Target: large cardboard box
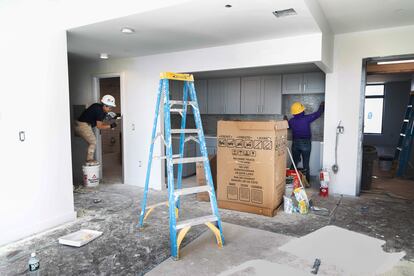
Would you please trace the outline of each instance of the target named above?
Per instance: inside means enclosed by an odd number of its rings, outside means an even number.
[[[196,167],[196,173],[197,183],[200,187],[201,186],[207,185],[204,171],[204,167],[203,162],[197,162]],[[215,190],[217,190],[217,160],[216,155],[209,155],[209,160],[211,172]],[[210,201],[209,195],[207,191],[202,193],[197,193],[197,197],[196,195],[198,201]]]
[[[278,206],[282,203],[285,185],[286,163],[287,130],[288,126],[287,121],[218,121],[218,130],[217,174],[218,203],[219,207],[229,209],[265,215],[268,216],[273,216]]]

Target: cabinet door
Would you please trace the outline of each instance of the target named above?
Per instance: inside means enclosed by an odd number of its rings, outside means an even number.
[[[208,114],[223,114],[224,112],[224,98],[225,88],[224,81],[221,79],[211,79],[213,80],[208,80],[208,94],[207,98],[208,104],[207,106],[208,110]]]
[[[316,72],[312,73],[305,73],[303,78],[304,82],[304,89],[303,93],[311,94],[320,93],[325,93],[325,77],[324,73],[320,72]]]
[[[198,103],[200,112],[200,114],[207,114],[207,108],[208,104],[207,99],[208,99],[207,94],[208,93],[207,88],[207,80],[196,80],[195,83],[195,88],[197,96]]]
[[[261,77],[246,77],[241,79],[241,114],[255,114],[259,113],[259,107],[261,103]]]
[[[225,88],[224,99],[224,114],[240,114],[240,78],[228,78],[230,79],[225,79],[223,80]]]
[[[283,77],[282,94],[301,94],[303,90],[303,74],[284,74]]]
[[[261,94],[262,104],[260,109],[261,113],[266,114],[281,114],[282,97],[281,92],[281,75],[276,75],[274,76],[266,76],[262,77],[261,82]]]
[[[169,80],[169,86],[170,96],[170,100],[183,100],[183,82],[181,81]]]

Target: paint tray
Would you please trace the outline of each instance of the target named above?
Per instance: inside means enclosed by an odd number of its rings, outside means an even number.
[[[76,247],[80,247],[88,243],[102,235],[103,232],[98,231],[94,230],[84,229],[82,229],[78,231],[64,236],[59,238],[59,243],[62,244]]]

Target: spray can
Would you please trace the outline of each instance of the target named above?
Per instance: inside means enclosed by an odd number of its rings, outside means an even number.
[[[329,181],[330,179],[328,170],[325,167],[324,169],[320,171],[320,190],[319,195],[322,197],[328,197],[329,193]]]
[[[29,270],[29,275],[32,276],[40,276],[40,262],[38,258],[37,260],[36,253],[31,253],[31,256],[28,262]]]

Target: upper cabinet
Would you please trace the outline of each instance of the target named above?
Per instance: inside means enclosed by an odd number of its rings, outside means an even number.
[[[214,79],[208,80],[207,106],[207,110],[208,114],[240,114],[240,78],[228,78],[224,79]]]
[[[207,114],[208,99],[207,80],[195,80],[195,82],[194,82],[197,98],[200,114]]]
[[[281,75],[275,75],[273,76],[264,76],[248,77],[242,78],[241,97],[241,114],[281,114]]]
[[[288,74],[284,74],[283,77],[282,94],[308,94],[325,93],[325,75],[321,72],[313,72],[311,73]]]

